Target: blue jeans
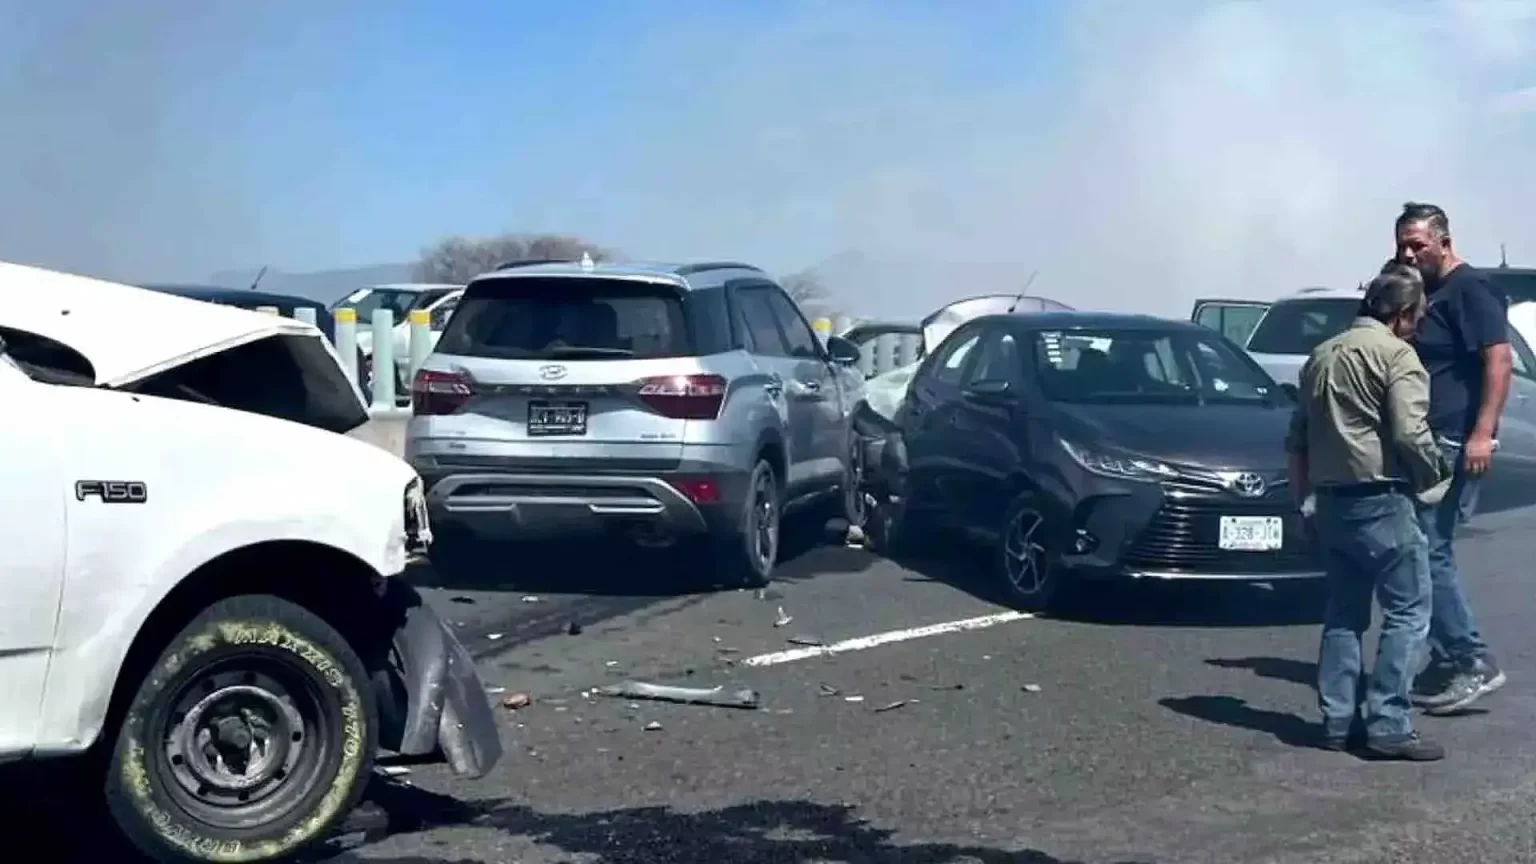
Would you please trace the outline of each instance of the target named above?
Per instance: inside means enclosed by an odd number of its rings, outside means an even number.
[[[1383,620],[1376,660],[1364,695],[1366,732],[1371,741],[1386,743],[1402,740],[1412,733],[1410,687],[1419,665],[1430,621],[1431,593],[1427,543],[1415,517],[1414,501],[1403,491],[1385,491],[1348,494],[1319,489],[1317,497],[1316,523],[1327,575],[1328,593],[1318,666],[1318,689],[1325,736],[1346,737],[1360,711],[1363,636],[1372,624],[1373,594],[1382,607]]]
[[[1454,537],[1457,527],[1470,519],[1475,509],[1481,478],[1467,474],[1459,447],[1441,445],[1444,456],[1456,467],[1453,481],[1441,502],[1435,506],[1419,508],[1418,517],[1422,530],[1428,539],[1430,570],[1433,592],[1429,645],[1433,662],[1453,664],[1461,669],[1469,667],[1477,660],[1488,659],[1489,649],[1480,634],[1463,589],[1454,557]]]

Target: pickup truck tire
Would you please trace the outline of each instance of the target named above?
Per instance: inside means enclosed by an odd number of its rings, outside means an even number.
[[[204,610],[172,640],[137,687],[117,735],[106,777],[106,795],[109,812],[128,840],[146,856],[165,862],[244,862],[288,856],[323,838],[356,807],[370,775],[379,725],[368,674],[357,654],[339,632],[305,608],[275,596],[247,595],[223,599]]]

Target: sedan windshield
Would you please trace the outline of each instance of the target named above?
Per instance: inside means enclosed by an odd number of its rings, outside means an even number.
[[[1260,367],[1216,334],[1158,329],[1112,329],[1043,331],[1035,334],[1035,365],[1043,393],[1051,401],[1094,404],[1154,403],[1227,404],[1275,403],[1278,386]]]

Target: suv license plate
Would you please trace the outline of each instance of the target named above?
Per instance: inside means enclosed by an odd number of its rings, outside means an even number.
[[[580,436],[586,434],[587,428],[588,404],[584,402],[537,402],[529,402],[527,426],[527,434],[533,437],[556,436]]]

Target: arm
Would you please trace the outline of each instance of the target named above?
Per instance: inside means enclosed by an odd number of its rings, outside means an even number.
[[[1461,323],[1465,344],[1476,349],[1481,359],[1482,381],[1482,395],[1476,419],[1464,445],[1463,456],[1468,472],[1475,475],[1485,472],[1491,462],[1493,442],[1506,401],[1512,375],[1512,351],[1509,343],[1506,304],[1484,283],[1479,282],[1467,285],[1464,295]]]
[[[1311,492],[1309,473],[1308,446],[1308,423],[1305,401],[1298,396],[1298,402],[1293,412],[1285,442],[1288,458],[1288,479],[1295,505],[1300,509]],[[1303,368],[1300,380],[1305,381],[1307,372],[1311,365],[1310,360]]]
[[[1386,412],[1392,446],[1408,471],[1416,492],[1425,493],[1450,478],[1451,472],[1427,423],[1429,403],[1429,385],[1428,374],[1414,351],[1405,345],[1390,361],[1387,372]]]

